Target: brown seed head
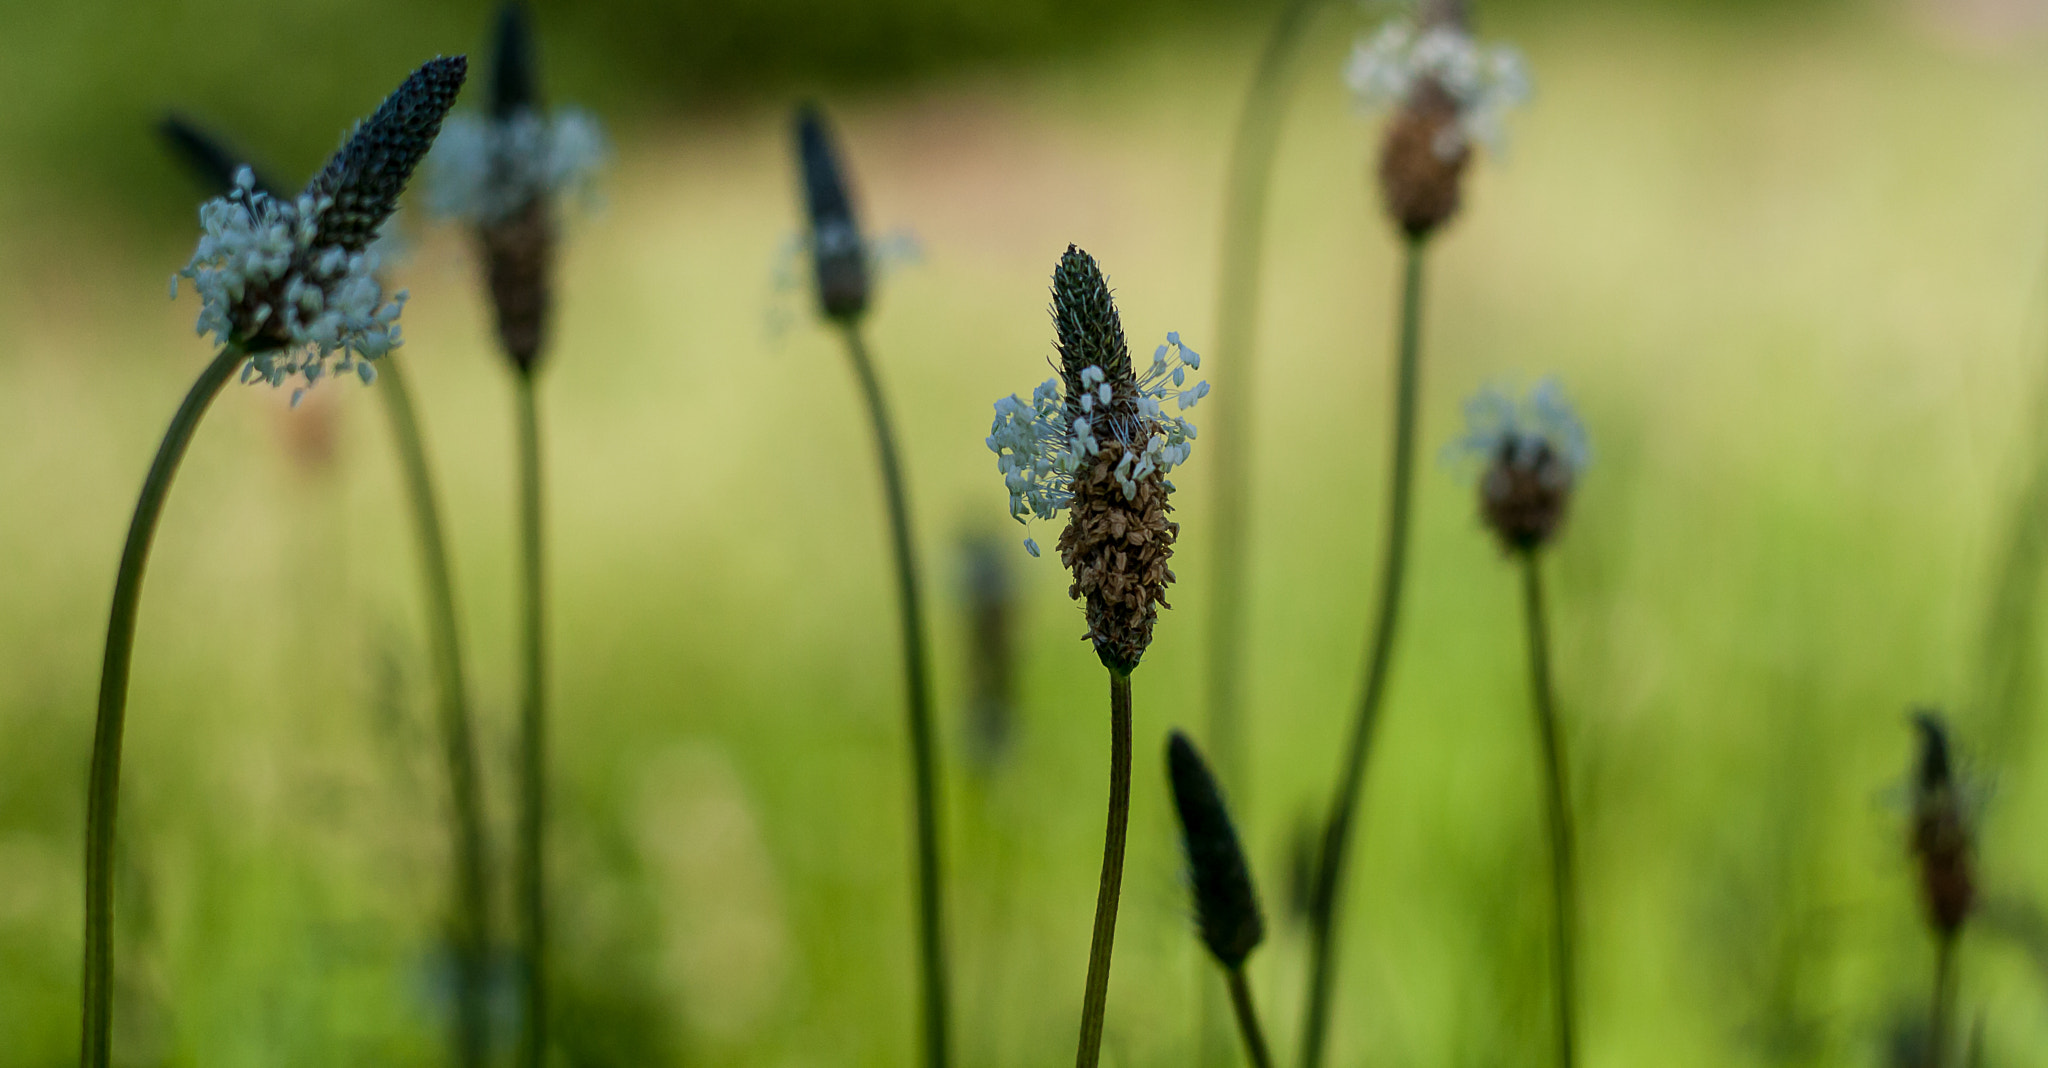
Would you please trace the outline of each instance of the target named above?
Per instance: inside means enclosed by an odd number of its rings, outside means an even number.
[[[483,224],[478,231],[501,344],[521,374],[530,375],[539,361],[545,341],[551,302],[551,266],[556,233],[550,206],[546,197],[536,197],[510,216]]]
[[[1507,550],[1534,550],[1549,541],[1565,518],[1574,482],[1572,466],[1544,439],[1529,440],[1511,436],[1502,440],[1480,482],[1479,497],[1483,516]]]
[[[1456,100],[1434,80],[1423,80],[1390,120],[1382,145],[1378,173],[1385,211],[1411,239],[1423,239],[1451,218],[1460,207],[1462,176],[1471,156],[1470,146],[1459,126],[1460,110]]]
[[[1946,730],[1937,713],[1923,710],[1915,713],[1914,722],[1920,736],[1921,749],[1917,765],[1914,812],[1910,848],[1918,863],[1924,908],[1931,926],[1943,937],[1954,936],[1972,910],[1975,898],[1971,835],[1953,780]]]
[[[1091,640],[1106,667],[1125,674],[1137,667],[1150,641],[1158,609],[1167,606],[1164,592],[1175,576],[1167,566],[1179,526],[1169,521],[1168,485],[1158,471],[1139,477],[1132,473],[1157,424],[1143,415],[1128,347],[1106,278],[1092,256],[1070,244],[1053,275],[1053,310],[1069,419],[1086,416],[1099,449],[1074,476],[1070,521],[1058,541],[1062,560],[1075,577],[1069,595],[1083,601]],[[1079,401],[1084,394],[1095,397],[1085,411]],[[1106,404],[1099,397],[1105,386],[1111,392]],[[1094,381],[1089,369],[1099,369],[1103,377]]]

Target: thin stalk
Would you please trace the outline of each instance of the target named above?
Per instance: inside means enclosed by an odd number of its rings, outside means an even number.
[[[1123,871],[1129,810],[1132,751],[1132,700],[1129,674],[1110,670],[1112,744],[1110,790],[1104,852],[1085,989],[1077,1068],[1095,1068],[1099,1061],[1110,967]]]
[[[120,559],[109,617],[90,766],[85,859],[85,933],[83,958],[81,1068],[106,1068],[111,1059],[111,1020],[113,989],[113,865],[125,710],[141,586],[150,549],[172,481],[206,411],[247,356],[239,345],[225,346],[191,386],[161,440],[137,500]]]
[[[1930,1016],[1929,1042],[1927,1062],[1928,1068],[1943,1068],[1948,1063],[1955,1006],[1955,959],[1956,937],[1954,932],[1937,933],[1937,956]]]
[[[924,1063],[930,1068],[944,1068],[950,1061],[948,973],[944,937],[939,792],[918,566],[910,523],[907,491],[886,401],[863,336],[856,322],[842,323],[846,346],[867,406],[889,514],[899,601],[916,844],[918,929]]]
[[[1300,1062],[1303,1068],[1320,1068],[1325,1052],[1346,859],[1365,770],[1387,682],[1399,615],[1409,533],[1418,401],[1422,288],[1426,238],[1409,238],[1406,244],[1386,533],[1378,605],[1369,645],[1364,689],[1345,754],[1340,783],[1327,819],[1311,904],[1309,992],[1305,1008]]]
[[[1553,885],[1553,959],[1556,1019],[1557,1064],[1569,1068],[1575,1063],[1576,984],[1575,979],[1575,933],[1577,906],[1572,825],[1569,806],[1568,771],[1556,709],[1550,669],[1548,632],[1539,559],[1534,549],[1521,552],[1533,704],[1545,775],[1547,822]]]
[[[519,903],[526,969],[525,998],[520,1063],[526,1068],[538,1068],[544,1062],[547,1038],[547,941],[545,901],[546,729],[545,599],[543,575],[542,478],[535,382],[529,369],[515,375],[519,476],[520,583],[524,612],[521,635],[522,692],[520,720]]]
[[[448,551],[422,434],[401,359],[394,355],[383,360],[380,378],[420,552],[421,576],[425,588],[429,639],[435,666],[443,755],[447,766],[452,817],[449,828],[457,878],[453,936],[457,957],[457,1046],[460,1065],[481,1066],[487,1054],[486,972],[488,965],[489,902],[480,786]]]
[[[1244,1040],[1248,1062],[1252,1068],[1270,1068],[1271,1060],[1242,965],[1227,971],[1227,978],[1231,1000],[1239,1028]]]
[[[1264,231],[1273,169],[1296,62],[1316,12],[1329,0],[1290,0],[1275,24],[1256,65],[1233,137],[1225,195],[1218,282],[1217,356],[1209,373],[1224,401],[1210,413],[1209,440],[1216,498],[1212,579],[1216,593],[1207,637],[1208,750],[1223,780],[1242,807],[1245,794],[1241,706],[1247,528],[1256,329],[1259,305]]]

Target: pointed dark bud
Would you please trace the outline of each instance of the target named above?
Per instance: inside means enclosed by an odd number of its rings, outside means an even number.
[[[539,111],[540,105],[537,62],[529,15],[525,6],[517,0],[509,0],[500,10],[495,41],[491,104],[492,116],[501,121],[510,119],[522,111]]]
[[[1971,830],[1955,786],[1948,733],[1938,713],[1919,709],[1912,716],[1921,747],[1915,762],[1915,791],[1911,850],[1918,864],[1923,902],[1930,924],[1941,937],[1953,937],[1972,910],[1975,898]]]
[[[1264,938],[1264,924],[1249,869],[1218,785],[1191,742],[1178,730],[1170,733],[1167,756],[1171,786],[1180,821],[1201,937],[1212,954],[1225,969],[1236,970]]]
[[[857,318],[866,310],[870,295],[870,275],[865,238],[861,231],[833,133],[821,109],[813,103],[798,107],[795,123],[799,160],[819,305],[825,317],[842,322]]]
[[[1061,363],[1061,371],[1069,398],[1083,392],[1079,376],[1089,366],[1100,367],[1113,385],[1135,382],[1128,346],[1107,280],[1094,257],[1070,243],[1062,257],[1053,276],[1053,311]]]
[[[248,162],[246,156],[183,115],[170,113],[160,120],[157,129],[168,148],[205,187],[210,196],[225,196],[234,188],[237,172],[244,167],[250,167],[255,177],[255,190],[277,198],[282,189],[269,181],[263,171]]]
[[[413,171],[429,151],[466,77],[467,63],[464,55],[432,59],[409,76],[351,136],[308,185],[307,192],[334,201],[321,216],[315,247],[337,246],[353,253],[366,247],[392,212]]]

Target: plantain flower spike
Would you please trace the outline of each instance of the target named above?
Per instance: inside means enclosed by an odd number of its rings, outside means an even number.
[[[1248,863],[1218,784],[1189,738],[1176,730],[1170,734],[1167,756],[1170,782],[1180,824],[1198,925],[1204,945],[1226,970],[1236,970],[1265,937],[1264,921]]]
[[[870,302],[873,272],[869,245],[861,229],[833,131],[821,108],[814,104],[804,104],[796,111],[796,135],[808,230],[805,241],[812,263],[820,311],[829,319],[846,323],[862,316]]]
[[[557,202],[567,196],[587,196],[609,151],[596,119],[578,108],[543,109],[532,30],[524,5],[512,1],[500,10],[495,41],[489,114],[454,116],[429,162],[429,211],[471,225],[477,233],[501,345],[519,373],[532,374],[545,348],[552,303],[552,271],[557,239]]]
[[[1357,43],[1344,76],[1362,110],[1394,109],[1381,146],[1378,174],[1385,210],[1411,239],[1423,239],[1449,220],[1460,207],[1462,178],[1476,142],[1498,151],[1504,146],[1504,115],[1529,97],[1529,80],[1520,54],[1509,46],[1481,46],[1470,36],[1464,0],[1423,0],[1417,16],[1389,21],[1372,37]]]
[[[374,361],[402,344],[397,320],[406,295],[402,291],[388,301],[376,276],[377,257],[369,248],[420,160],[426,155],[467,74],[465,57],[438,57],[419,68],[346,138],[343,145],[297,197],[288,199],[267,193],[248,166],[236,167],[229,192],[201,206],[202,237],[189,264],[172,280],[189,279],[203,301],[197,329],[222,345],[241,344],[251,355],[242,377],[281,386],[295,377],[303,381],[293,399],[331,373],[354,373],[366,384],[375,379]]]
[[[1956,934],[1975,904],[1971,828],[1960,797],[1953,768],[1947,728],[1937,711],[1917,710],[1912,717],[1920,745],[1913,785],[1913,823],[1910,846],[1919,866],[1923,903],[1931,926],[1944,938]]]
[[[1550,542],[1564,521],[1574,486],[1591,458],[1586,432],[1557,380],[1545,378],[1520,401],[1499,387],[1488,387],[1471,396],[1465,404],[1469,432],[1452,446],[1454,452],[1477,458],[1485,465],[1479,483],[1479,503],[1484,519],[1507,551],[1533,551]]]
[[[1197,430],[1182,414],[1209,393],[1208,382],[1188,385],[1188,371],[1199,369],[1201,357],[1170,332],[1142,375],[1135,370],[1107,281],[1090,254],[1069,245],[1054,274],[1052,308],[1058,341],[1058,375],[1037,387],[1029,401],[1014,395],[997,402],[988,447],[996,454],[1014,518],[1022,522],[1071,513],[1058,544],[1062,561],[1074,575],[1069,595],[1083,602],[1091,640],[1105,665],[1123,674],[1135,669],[1149,644],[1156,616],[1174,576],[1167,566],[1179,526],[1167,520],[1172,485],[1165,476],[1188,459]],[[1026,550],[1037,556],[1036,541],[1026,538]]]

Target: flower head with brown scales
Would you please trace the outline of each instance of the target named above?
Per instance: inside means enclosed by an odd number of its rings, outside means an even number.
[[[1549,542],[1563,523],[1575,484],[1591,459],[1586,430],[1556,379],[1545,378],[1520,401],[1498,387],[1485,387],[1466,401],[1467,434],[1452,446],[1453,453],[1474,458],[1485,464],[1478,486],[1481,514],[1508,551],[1531,551]]]
[[[1141,660],[1173,575],[1167,565],[1179,527],[1167,519],[1173,487],[1165,475],[1188,458],[1196,430],[1182,414],[1208,393],[1208,383],[1187,384],[1188,372],[1200,367],[1200,356],[1170,332],[1142,376],[1134,366],[1106,278],[1092,257],[1070,244],[1053,276],[1053,312],[1058,342],[1058,375],[1037,387],[1030,401],[1014,395],[998,402],[988,446],[995,453],[1010,496],[1012,517],[1050,519],[1067,510],[1070,519],[1058,542],[1062,561],[1075,576],[1069,595],[1084,602],[1090,637],[1106,666],[1127,674]],[[1037,543],[1027,538],[1026,549],[1037,556]]]

